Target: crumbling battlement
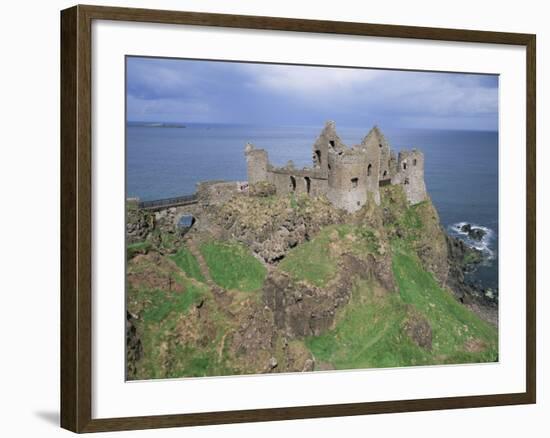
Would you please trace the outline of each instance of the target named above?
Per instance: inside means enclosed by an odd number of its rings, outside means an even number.
[[[267,182],[274,185],[278,194],[306,194],[310,196],[326,196],[334,206],[352,212],[360,210],[371,198],[376,204],[380,203],[379,187],[388,184],[403,184],[408,201],[413,205],[426,199],[427,195],[424,180],[424,155],[415,149],[411,151],[401,151],[398,156],[392,151],[388,141],[377,126],[373,127],[360,144],[350,148],[343,143],[336,132],[334,122],[328,121],[312,147],[312,167],[296,169],[291,161],[285,167],[276,167],[270,164],[267,151],[256,148],[248,142],[245,148],[249,184]]]

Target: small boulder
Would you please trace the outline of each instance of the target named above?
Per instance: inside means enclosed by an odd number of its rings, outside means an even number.
[[[477,241],[481,241],[484,237],[486,234],[486,233],[483,229],[479,228],[473,228],[468,234],[469,237]]]
[[[467,233],[468,237],[472,239],[477,241],[481,241],[486,234],[486,231],[481,228],[472,225],[468,223],[466,223],[459,227],[459,230],[464,233]]]

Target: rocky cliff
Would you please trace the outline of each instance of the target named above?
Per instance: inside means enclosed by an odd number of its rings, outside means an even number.
[[[323,197],[276,196],[266,187],[235,195],[227,202],[204,205],[194,211],[198,225],[184,235],[164,224],[161,231],[155,225],[154,215],[141,212],[128,215],[129,222],[128,299],[129,325],[128,376],[139,379],[172,377],[297,371],[493,361],[498,359],[496,322],[488,304],[477,299],[463,275],[479,255],[446,235],[440,226],[437,212],[429,200],[410,206],[400,185],[381,188],[381,205],[371,202],[353,214],[336,209]]]

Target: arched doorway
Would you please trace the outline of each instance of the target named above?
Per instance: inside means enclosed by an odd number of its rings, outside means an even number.
[[[193,226],[196,222],[196,218],[191,214],[186,213],[181,216],[176,224],[176,227],[178,231],[182,234],[186,234]]]
[[[311,181],[310,177],[305,176],[304,179],[306,189],[306,193],[309,194],[310,194],[311,188]]]
[[[296,178],[294,176],[290,176],[290,188],[293,193],[296,189]]]

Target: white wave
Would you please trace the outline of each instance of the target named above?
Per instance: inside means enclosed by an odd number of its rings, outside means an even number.
[[[488,260],[491,260],[495,258],[494,250],[490,247],[494,238],[495,234],[493,230],[487,227],[470,222],[459,222],[448,226],[449,234],[462,240],[469,246],[478,250],[485,254]],[[485,233],[481,240],[476,240],[469,237],[468,232],[462,231],[461,227],[470,223],[472,230],[479,229]]]

